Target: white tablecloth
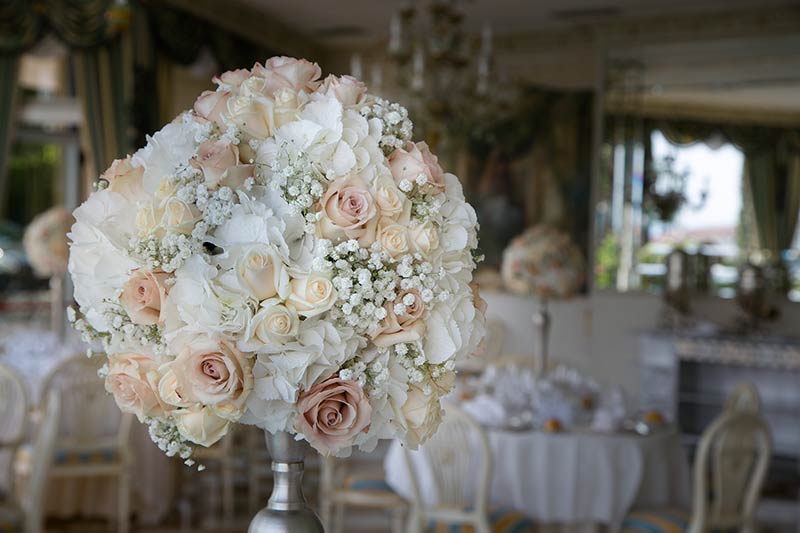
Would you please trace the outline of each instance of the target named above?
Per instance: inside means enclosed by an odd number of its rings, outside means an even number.
[[[25,382],[31,406],[38,403],[45,378],[59,363],[72,356],[85,353],[87,347],[70,332],[66,341],[60,342],[52,332],[20,325],[3,324],[0,328],[0,362],[14,369]],[[149,438],[147,427],[134,421],[130,444],[132,456],[132,508],[138,513],[140,522],[155,523],[164,517],[170,508],[173,485],[173,462],[165,456]],[[52,516],[67,517],[75,515],[96,516],[114,516],[116,508],[116,486],[113,480],[94,478],[89,480],[61,479],[50,482],[47,499],[47,512]],[[0,457],[0,490],[8,486],[9,480],[5,479],[6,466],[11,458],[6,455]]]
[[[620,433],[608,434],[588,432],[547,433],[538,431],[517,432],[489,429],[488,433],[493,454],[494,468],[490,492],[490,504],[519,510],[541,523],[595,523],[608,524],[613,532],[632,507],[688,503],[690,487],[688,463],[681,445],[677,431],[666,431],[645,437],[634,434]],[[413,497],[411,482],[399,442],[393,442],[384,463],[387,482],[399,493],[408,498]],[[425,501],[435,502],[437,498],[435,486],[423,452],[412,452],[412,464],[416,471]]]

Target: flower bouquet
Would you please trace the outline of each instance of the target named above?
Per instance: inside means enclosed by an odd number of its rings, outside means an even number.
[[[26,228],[23,237],[23,246],[28,260],[36,275],[43,278],[66,275],[69,250],[67,235],[74,221],[72,214],[65,207],[53,207],[36,216]]]
[[[67,235],[74,221],[72,214],[65,207],[55,206],[36,216],[26,228],[23,237],[23,247],[29,262],[36,275],[43,278],[49,278],[50,290],[50,329],[63,339],[66,332],[66,322],[64,318],[65,296],[64,278],[67,272],[69,249]]]
[[[152,438],[168,455],[178,455],[189,462],[194,445],[210,446],[224,436],[235,422],[255,425],[271,433],[289,432],[324,454],[347,455],[353,446],[371,451],[379,439],[397,437],[413,447],[435,432],[440,418],[440,399],[453,385],[455,360],[471,353],[484,335],[483,319],[470,284],[476,263],[476,216],[455,176],[444,172],[424,142],[412,143],[412,125],[404,108],[369,94],[361,82],[349,76],[320,78],[320,67],[308,61],[276,56],[250,69],[229,71],[213,79],[218,89],[202,93],[191,109],[147,139],[146,146],[128,158],[116,161],[99,179],[97,190],[75,212],[69,267],[75,287],[74,325],[89,340],[102,342],[108,359],[102,374],[119,407],[149,425]]]
[[[548,309],[548,301],[552,298],[569,299],[578,292],[584,279],[584,262],[580,249],[573,243],[568,235],[546,225],[538,225],[530,228],[513,239],[504,252],[501,270],[501,276],[507,289],[516,294],[538,296],[540,309],[532,316],[539,335],[539,352],[537,362],[537,375],[541,376],[547,371],[548,361],[548,346],[551,318]]]

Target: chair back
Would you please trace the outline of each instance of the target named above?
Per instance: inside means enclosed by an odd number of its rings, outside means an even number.
[[[694,502],[689,531],[693,533],[716,529],[753,528],[756,509],[767,470],[772,448],[771,433],[761,414],[757,390],[750,383],[736,387],[730,396],[722,413],[703,433],[697,451],[694,468]]]
[[[57,439],[59,448],[72,449],[95,449],[99,447],[118,447],[127,443],[133,416],[121,413],[112,396],[106,392],[103,381],[97,374],[105,358],[97,356],[89,358],[84,355],[79,355],[66,360],[56,367],[46,379],[43,388],[43,395],[55,394],[59,396],[61,413]]]
[[[452,406],[447,405],[439,430],[420,447],[426,458],[426,464],[430,469],[438,497],[438,508],[450,509],[459,511],[469,509],[475,516],[486,516],[489,486],[492,469],[492,457],[487,435],[483,428],[465,413]],[[419,484],[408,449],[404,449],[414,491],[415,504],[423,513],[431,511],[429,502],[422,502]]]
[[[0,450],[7,452],[10,457],[14,456],[18,447],[22,444],[26,436],[28,417],[28,403],[24,384],[17,374],[7,366],[0,364]],[[2,477],[13,481],[12,468],[13,462],[7,461],[8,472]],[[9,489],[9,493],[13,493],[13,486]]]
[[[43,530],[44,509],[48,475],[53,459],[60,414],[60,407],[59,396],[51,393],[45,400],[42,406],[42,414],[34,442],[32,454],[32,464],[24,495],[21,504],[25,513],[25,533],[39,533]]]

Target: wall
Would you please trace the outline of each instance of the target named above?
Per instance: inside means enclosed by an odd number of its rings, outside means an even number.
[[[629,397],[631,406],[637,406],[640,389],[639,356],[640,350],[640,334],[657,326],[663,308],[660,298],[651,294],[598,291],[589,296],[568,301],[551,303],[552,325],[550,348],[551,358],[568,364],[603,384],[621,386]],[[488,303],[488,318],[502,320],[508,331],[504,345],[504,353],[511,355],[534,353],[538,337],[531,323],[531,317],[537,308],[536,299],[486,291],[483,295]],[[734,301],[707,297],[693,301],[693,311],[698,320],[710,322],[724,326],[732,323],[739,312]],[[797,336],[800,332],[800,305],[787,302],[781,307],[781,317],[769,326],[769,332],[776,335]]]

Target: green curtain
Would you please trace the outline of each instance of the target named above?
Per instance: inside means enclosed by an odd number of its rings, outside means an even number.
[[[129,132],[128,94],[125,73],[128,68],[123,39],[119,38],[104,46],[78,51],[75,56],[76,83],[86,125],[95,175],[101,173],[107,169],[115,158],[122,157],[130,151]]]
[[[18,92],[17,82],[19,65],[19,55],[0,55],[0,198],[5,198],[8,185],[8,161],[14,129],[14,114],[16,97]],[[0,202],[0,218],[3,214],[5,202]]]

